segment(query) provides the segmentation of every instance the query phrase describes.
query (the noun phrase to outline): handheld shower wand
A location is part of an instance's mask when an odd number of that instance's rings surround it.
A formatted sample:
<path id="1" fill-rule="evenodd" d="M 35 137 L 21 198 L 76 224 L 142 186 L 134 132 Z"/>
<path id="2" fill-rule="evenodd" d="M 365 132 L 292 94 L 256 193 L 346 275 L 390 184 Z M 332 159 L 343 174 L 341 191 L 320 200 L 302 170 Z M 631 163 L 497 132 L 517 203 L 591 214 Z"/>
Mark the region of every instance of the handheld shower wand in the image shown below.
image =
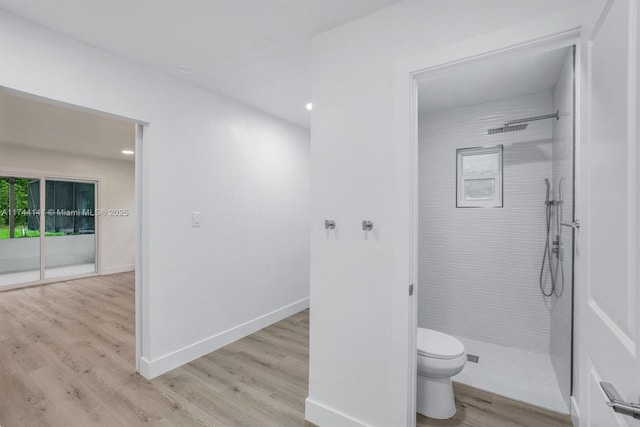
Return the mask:
<path id="1" fill-rule="evenodd" d="M 546 190 L 546 198 L 545 202 L 546 208 L 546 233 L 545 246 L 540 273 L 539 282 L 540 290 L 544 296 L 549 297 L 555 294 L 556 297 L 561 297 L 564 291 L 563 251 L 561 247 L 561 234 L 560 221 L 562 220 L 563 190 L 564 178 L 560 179 L 558 187 L 558 200 L 551 200 L 551 184 L 548 178 L 545 178 Z M 550 243 L 550 236 L 553 211 L 554 205 L 556 208 L 555 214 L 556 226 L 556 235 L 554 240 Z M 548 265 L 549 275 L 551 283 L 551 289 L 547 292 L 545 291 L 544 280 L 545 263 Z M 561 283 L 558 283 L 558 276 L 559 271 L 561 274 Z M 554 254 L 556 259 L 556 265 L 554 269 L 553 258 Z"/>
<path id="2" fill-rule="evenodd" d="M 555 291 L 555 276 L 553 271 L 552 252 L 549 241 L 551 225 L 551 217 L 554 201 L 550 199 L 550 189 L 551 185 L 549 179 L 545 177 L 546 191 L 546 199 L 545 203 L 546 207 L 546 231 L 545 246 L 539 279 L 540 290 L 545 297 L 549 297 L 553 295 Z M 551 288 L 549 292 L 545 292 L 544 279 L 544 271 L 546 263 L 548 263 L 549 270 L 551 281 Z"/>
<path id="3" fill-rule="evenodd" d="M 550 182 L 548 178 L 545 178 L 546 190 L 546 198 L 545 205 L 548 206 L 549 206 L 550 202 Z"/>

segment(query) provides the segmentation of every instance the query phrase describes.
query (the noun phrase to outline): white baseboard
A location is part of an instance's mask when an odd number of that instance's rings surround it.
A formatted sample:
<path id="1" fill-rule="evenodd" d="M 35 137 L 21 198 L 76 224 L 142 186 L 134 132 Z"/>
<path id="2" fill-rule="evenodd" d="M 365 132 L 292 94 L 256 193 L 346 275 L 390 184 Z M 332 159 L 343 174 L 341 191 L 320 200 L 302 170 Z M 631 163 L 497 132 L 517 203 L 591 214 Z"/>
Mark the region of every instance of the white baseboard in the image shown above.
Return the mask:
<path id="1" fill-rule="evenodd" d="M 207 354 L 248 335 L 253 333 L 309 307 L 309 298 L 305 298 L 252 320 L 190 345 L 176 351 L 152 360 L 140 357 L 140 374 L 146 378 L 151 379 Z"/>
<path id="2" fill-rule="evenodd" d="M 317 402 L 308 397 L 305 401 L 305 419 L 310 422 L 320 427 L 330 426 L 351 427 L 366 427 L 366 424 L 349 416 Z"/>
<path id="3" fill-rule="evenodd" d="M 120 273 L 134 271 L 135 269 L 135 264 L 129 264 L 125 265 L 122 265 L 107 267 L 102 268 L 101 275 L 107 275 Z"/>
<path id="4" fill-rule="evenodd" d="M 580 416 L 577 401 L 576 401 L 574 396 L 571 396 L 571 417 L 572 425 L 575 427 L 579 427 L 580 425 L 579 420 Z"/>
<path id="5" fill-rule="evenodd" d="M 152 378 L 150 374 L 149 367 L 150 369 L 150 361 L 143 357 L 140 357 L 138 369 L 138 373 L 142 376 L 147 379 L 151 379 Z"/>

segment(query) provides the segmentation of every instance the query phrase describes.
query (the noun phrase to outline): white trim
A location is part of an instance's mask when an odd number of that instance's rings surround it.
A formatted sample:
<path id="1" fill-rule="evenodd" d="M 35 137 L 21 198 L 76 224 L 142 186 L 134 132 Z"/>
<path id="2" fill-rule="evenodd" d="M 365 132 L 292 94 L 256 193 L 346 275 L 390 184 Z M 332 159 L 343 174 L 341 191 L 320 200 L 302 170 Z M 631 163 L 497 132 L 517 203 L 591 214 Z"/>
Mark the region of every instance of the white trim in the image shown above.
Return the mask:
<path id="1" fill-rule="evenodd" d="M 305 399 L 305 419 L 310 422 L 319 426 L 329 426 L 352 427 L 364 427 L 368 425 L 347 415 L 309 398 Z"/>
<path id="2" fill-rule="evenodd" d="M 17 168 L 2 166 L 0 169 L 0 175 L 5 176 L 11 176 L 23 178 L 46 178 L 50 180 L 68 180 L 91 183 L 100 181 L 103 177 L 101 176 L 91 177 L 81 174 L 75 174 L 71 171 L 70 174 L 61 174 L 60 172 L 46 169 L 39 169 Z"/>
<path id="3" fill-rule="evenodd" d="M 64 276 L 36 281 L 20 283 L 20 284 L 0 286 L 0 292 L 38 286 L 46 285 L 59 282 L 75 280 L 99 276 L 100 275 L 96 272 L 90 273 L 67 276 Z"/>
<path id="4" fill-rule="evenodd" d="M 254 319 L 207 338 L 178 350 L 160 357 L 153 360 L 149 360 L 143 356 L 140 359 L 140 374 L 146 378 L 151 379 L 227 345 L 233 342 L 303 310 L 309 308 L 309 298 L 305 298 Z"/>
<path id="5" fill-rule="evenodd" d="M 47 218 L 45 214 L 41 214 L 39 220 L 40 229 L 39 234 L 40 280 L 37 282 L 43 282 L 46 278 L 46 223 Z M 41 212 L 45 212 L 46 208 L 46 178 L 44 177 L 39 177 L 39 208 Z M 95 255 L 94 257 L 94 263 L 95 261 Z"/>
<path id="6" fill-rule="evenodd" d="M 139 362 L 136 363 L 138 372 L 142 369 L 142 358 L 150 361 L 151 333 L 150 328 L 151 322 L 150 318 L 151 282 L 149 273 L 150 257 L 150 211 L 151 213 L 149 198 L 150 178 L 148 173 L 149 169 L 150 150 L 152 145 L 153 135 L 152 128 L 147 125 L 142 128 L 142 139 L 136 145 L 136 195 L 137 211 L 136 248 L 137 252 L 136 261 L 136 291 L 139 291 L 138 302 L 136 306 L 136 312 L 139 317 L 140 331 L 140 337 L 136 339 L 139 350 Z"/>
<path id="7" fill-rule="evenodd" d="M 578 408 L 578 404 L 574 396 L 571 396 L 571 417 L 572 425 L 575 427 L 579 427 L 580 425 L 580 413 Z"/>
<path id="8" fill-rule="evenodd" d="M 424 72 L 438 72 L 457 65 L 507 54 L 548 50 L 579 44 L 582 27 L 596 19 L 600 10 L 599 2 L 590 2 L 561 10 L 555 13 L 426 52 L 397 61 L 394 65 L 394 146 L 396 162 L 395 168 L 396 184 L 395 193 L 399 195 L 395 205 L 394 222 L 397 226 L 395 251 L 398 255 L 395 259 L 395 267 L 399 281 L 406 278 L 416 284 L 417 275 L 415 260 L 417 256 L 417 249 L 414 237 L 417 233 L 416 218 L 417 178 L 414 166 L 417 149 L 417 81 Z M 408 364 L 409 378 L 404 379 L 408 395 L 407 426 L 415 426 L 415 378 L 418 370 L 415 365 L 416 345 L 415 340 L 398 331 L 393 347 L 398 349 L 394 360 L 405 360 Z M 394 301 L 393 316 L 401 316 L 397 324 L 406 320 L 409 325 L 417 324 L 416 313 L 417 287 L 411 304 Z M 411 248 L 410 254 L 406 253 L 407 247 Z M 407 189 L 410 193 L 407 198 Z"/>
<path id="9" fill-rule="evenodd" d="M 631 1 L 629 5 L 629 26 L 628 35 L 629 49 L 628 80 L 628 114 L 627 121 L 629 138 L 627 142 L 628 148 L 628 169 L 627 184 L 630 189 L 629 195 L 631 202 L 628 207 L 627 231 L 629 236 L 634 236 L 627 242 L 627 267 L 629 294 L 627 313 L 628 317 L 627 321 L 630 326 L 632 336 L 637 337 L 637 324 L 635 320 L 639 309 L 636 295 L 637 289 L 637 269 L 636 265 L 637 255 L 637 240 L 638 236 L 636 219 L 638 210 L 637 183 L 638 149 L 637 151 L 638 137 L 637 128 L 639 120 L 637 119 L 638 107 L 637 85 L 638 81 L 638 25 L 636 21 L 638 17 L 638 1 Z"/>
<path id="10" fill-rule="evenodd" d="M 596 2 L 590 2 L 586 5 L 582 4 L 518 24 L 442 47 L 400 60 L 396 63 L 394 68 L 396 73 L 401 72 L 404 77 L 410 76 L 418 78 L 421 72 L 439 70 L 460 64 L 506 54 L 524 49 L 532 49 L 542 46 L 543 51 L 551 50 L 575 44 L 582 28 L 585 24 L 597 18 L 600 9 Z"/>
<path id="11" fill-rule="evenodd" d="M 108 275 L 121 273 L 133 271 L 135 270 L 135 264 L 126 264 L 124 265 L 120 265 L 108 267 L 104 267 L 101 274 L 99 275 Z"/>
<path id="12" fill-rule="evenodd" d="M 94 256 L 95 270 L 98 275 L 102 275 L 102 268 L 103 264 L 102 259 L 102 255 L 105 251 L 103 250 L 102 229 L 102 224 L 103 222 L 102 215 L 94 216 L 94 233 L 95 237 L 94 244 Z M 94 211 L 97 212 L 101 207 L 106 206 L 106 193 L 103 189 L 103 182 L 101 178 L 97 178 L 94 184 Z"/>
<path id="13" fill-rule="evenodd" d="M 135 199 L 136 229 L 135 264 L 136 265 L 132 266 L 135 270 L 134 314 L 135 318 L 135 362 L 136 372 L 140 373 L 141 358 L 143 354 L 143 334 L 142 330 L 143 326 L 143 295 L 142 291 L 143 287 L 143 260 L 144 246 L 142 242 L 143 216 L 143 203 L 142 199 L 143 189 L 143 154 L 144 126 L 140 124 L 136 124 L 135 129 L 135 174 Z"/>

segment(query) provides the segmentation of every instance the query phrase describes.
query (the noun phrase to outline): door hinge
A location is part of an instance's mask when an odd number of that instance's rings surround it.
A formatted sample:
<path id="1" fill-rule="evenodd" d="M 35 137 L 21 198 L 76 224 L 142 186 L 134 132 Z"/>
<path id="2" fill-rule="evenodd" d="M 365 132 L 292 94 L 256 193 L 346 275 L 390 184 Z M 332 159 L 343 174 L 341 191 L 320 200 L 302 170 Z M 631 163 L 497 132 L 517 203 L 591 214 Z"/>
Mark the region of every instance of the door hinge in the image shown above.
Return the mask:
<path id="1" fill-rule="evenodd" d="M 414 286 L 412 283 L 409 287 L 409 296 L 412 296 L 414 291 Z"/>

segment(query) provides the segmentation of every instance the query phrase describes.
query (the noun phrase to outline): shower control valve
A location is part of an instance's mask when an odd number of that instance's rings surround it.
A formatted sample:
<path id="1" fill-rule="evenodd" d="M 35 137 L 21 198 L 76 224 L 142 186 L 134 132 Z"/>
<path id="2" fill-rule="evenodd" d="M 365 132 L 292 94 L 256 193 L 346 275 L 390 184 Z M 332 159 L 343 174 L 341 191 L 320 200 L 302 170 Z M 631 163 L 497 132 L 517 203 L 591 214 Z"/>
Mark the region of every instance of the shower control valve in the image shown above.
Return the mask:
<path id="1" fill-rule="evenodd" d="M 558 259 L 560 256 L 560 236 L 556 235 L 555 239 L 552 241 L 553 249 L 552 247 L 552 252 Z"/>

